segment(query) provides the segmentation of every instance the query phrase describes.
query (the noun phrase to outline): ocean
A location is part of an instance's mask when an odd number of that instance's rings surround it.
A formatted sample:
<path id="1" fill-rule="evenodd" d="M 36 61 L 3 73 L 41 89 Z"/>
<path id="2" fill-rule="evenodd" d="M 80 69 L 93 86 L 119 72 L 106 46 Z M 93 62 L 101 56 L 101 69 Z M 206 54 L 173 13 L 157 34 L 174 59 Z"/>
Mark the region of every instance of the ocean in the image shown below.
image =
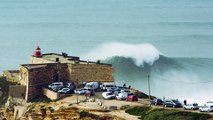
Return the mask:
<path id="1" fill-rule="evenodd" d="M 59 53 L 64 52 L 74 56 L 79 56 L 83 59 L 97 60 L 100 59 L 106 62 L 114 64 L 115 70 L 115 77 L 116 83 L 121 85 L 125 83 L 145 92 L 148 94 L 147 75 L 150 75 L 151 94 L 161 98 L 164 96 L 167 98 L 184 99 L 203 103 L 209 100 L 213 100 L 212 92 L 213 76 L 213 19 L 213 0 L 88 0 L 8 0 L 0 0 L 0 53 L 1 57 L 0 62 L 0 71 L 10 69 L 18 69 L 20 64 L 24 64 L 29 62 L 29 56 L 32 55 L 37 45 L 41 47 L 43 53 L 47 53 L 54 52 Z"/>

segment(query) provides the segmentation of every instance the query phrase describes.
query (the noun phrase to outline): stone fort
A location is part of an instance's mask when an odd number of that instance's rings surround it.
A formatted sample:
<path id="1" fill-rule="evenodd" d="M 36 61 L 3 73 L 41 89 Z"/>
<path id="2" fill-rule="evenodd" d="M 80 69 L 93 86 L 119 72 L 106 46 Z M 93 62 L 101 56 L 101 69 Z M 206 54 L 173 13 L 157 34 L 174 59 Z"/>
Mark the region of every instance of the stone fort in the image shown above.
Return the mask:
<path id="1" fill-rule="evenodd" d="M 89 61 L 80 60 L 80 58 L 75 56 L 69 56 L 69 55 L 65 53 L 59 54 L 54 53 L 42 54 L 41 52 L 41 48 L 37 47 L 35 52 L 33 53 L 35 54 L 30 57 L 30 64 L 21 64 L 19 70 L 15 71 L 16 74 L 18 74 L 18 78 L 17 82 L 22 86 L 25 86 L 25 93 L 24 98 L 27 102 L 38 96 L 42 94 L 42 88 L 53 82 L 73 82 L 74 84 L 86 82 L 113 82 L 114 80 L 114 69 L 112 65 L 110 64 L 100 63 L 100 61 L 95 62 Z M 9 78 L 9 75 L 3 73 L 3 75 Z"/>

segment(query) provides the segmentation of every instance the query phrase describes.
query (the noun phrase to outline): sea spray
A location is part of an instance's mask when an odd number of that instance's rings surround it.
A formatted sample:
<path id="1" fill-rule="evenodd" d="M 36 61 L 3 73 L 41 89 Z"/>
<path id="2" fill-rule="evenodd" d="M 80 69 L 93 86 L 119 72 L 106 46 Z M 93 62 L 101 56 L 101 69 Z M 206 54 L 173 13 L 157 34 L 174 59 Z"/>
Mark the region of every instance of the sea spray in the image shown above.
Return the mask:
<path id="1" fill-rule="evenodd" d="M 186 99 L 190 102 L 197 102 L 203 105 L 205 102 L 213 99 L 212 95 L 213 91 L 211 88 L 213 83 L 212 77 L 213 59 L 207 58 L 175 58 L 167 57 L 163 55 L 153 46 L 149 44 L 143 44 L 135 45 L 120 43 L 108 43 L 95 48 L 94 50 L 88 53 L 87 56 L 90 60 L 95 60 L 94 58 L 98 58 L 96 60 L 105 59 L 105 62 L 113 64 L 115 71 L 115 77 L 116 83 L 121 85 L 125 83 L 148 94 L 147 78 L 147 74 L 150 74 L 151 90 L 151 94 L 158 97 L 162 98 L 164 96 L 168 99 L 172 98 L 182 100 Z"/>
<path id="2" fill-rule="evenodd" d="M 127 58 L 132 58 L 137 66 L 143 66 L 145 62 L 146 63 L 152 65 L 154 62 L 155 61 L 159 59 L 160 53 L 153 45 L 149 44 L 138 44 L 136 45 L 132 44 L 128 44 L 116 42 L 111 42 L 113 43 L 109 43 L 103 44 L 95 48 L 91 51 L 85 55 L 82 55 L 82 58 L 86 59 L 95 60 L 102 60 L 109 59 L 115 56 L 120 56 Z"/>

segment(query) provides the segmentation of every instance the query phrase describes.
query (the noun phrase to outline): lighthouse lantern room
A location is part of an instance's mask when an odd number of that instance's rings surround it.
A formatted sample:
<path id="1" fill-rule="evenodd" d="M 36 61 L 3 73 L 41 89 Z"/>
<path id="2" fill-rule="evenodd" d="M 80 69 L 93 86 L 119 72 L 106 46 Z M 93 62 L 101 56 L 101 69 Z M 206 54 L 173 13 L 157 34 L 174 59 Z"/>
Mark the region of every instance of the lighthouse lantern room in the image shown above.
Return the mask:
<path id="1" fill-rule="evenodd" d="M 35 48 L 34 56 L 37 57 L 41 57 L 42 56 L 41 51 L 41 49 L 38 45 L 36 49 Z"/>

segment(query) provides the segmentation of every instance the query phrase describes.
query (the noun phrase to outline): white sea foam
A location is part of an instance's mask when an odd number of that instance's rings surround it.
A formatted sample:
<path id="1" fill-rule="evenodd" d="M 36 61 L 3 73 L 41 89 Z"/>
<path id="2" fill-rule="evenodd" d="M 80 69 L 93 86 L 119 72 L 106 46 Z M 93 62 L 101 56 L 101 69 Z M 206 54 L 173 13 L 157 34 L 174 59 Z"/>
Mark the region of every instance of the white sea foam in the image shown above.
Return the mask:
<path id="1" fill-rule="evenodd" d="M 151 65 L 155 62 L 153 61 L 155 61 L 159 59 L 160 53 L 153 45 L 145 43 L 146 44 L 136 44 L 138 45 L 130 44 L 121 43 L 115 42 L 111 42 L 113 43 L 109 43 L 103 44 L 95 48 L 91 51 L 86 54 L 87 55 L 82 55 L 83 60 L 84 59 L 95 60 L 103 60 L 108 59 L 115 56 L 121 56 L 127 58 L 132 58 L 135 60 L 135 64 L 139 66 L 144 65 L 142 64 L 147 63 Z"/>

